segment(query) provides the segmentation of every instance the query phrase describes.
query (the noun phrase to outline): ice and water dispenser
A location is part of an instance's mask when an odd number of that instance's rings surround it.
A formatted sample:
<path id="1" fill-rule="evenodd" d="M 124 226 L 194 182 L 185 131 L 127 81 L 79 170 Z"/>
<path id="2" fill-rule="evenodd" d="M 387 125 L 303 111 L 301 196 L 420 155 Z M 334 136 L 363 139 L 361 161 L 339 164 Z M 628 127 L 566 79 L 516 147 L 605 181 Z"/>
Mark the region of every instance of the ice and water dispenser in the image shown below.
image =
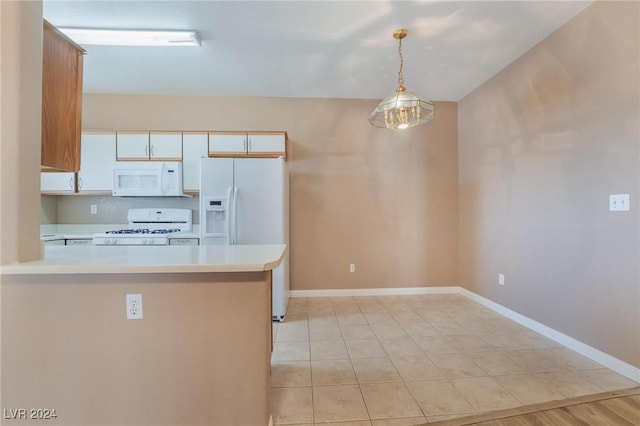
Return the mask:
<path id="1" fill-rule="evenodd" d="M 228 201 L 227 197 L 209 197 L 204 199 L 205 213 L 205 232 L 207 237 L 227 237 Z"/>

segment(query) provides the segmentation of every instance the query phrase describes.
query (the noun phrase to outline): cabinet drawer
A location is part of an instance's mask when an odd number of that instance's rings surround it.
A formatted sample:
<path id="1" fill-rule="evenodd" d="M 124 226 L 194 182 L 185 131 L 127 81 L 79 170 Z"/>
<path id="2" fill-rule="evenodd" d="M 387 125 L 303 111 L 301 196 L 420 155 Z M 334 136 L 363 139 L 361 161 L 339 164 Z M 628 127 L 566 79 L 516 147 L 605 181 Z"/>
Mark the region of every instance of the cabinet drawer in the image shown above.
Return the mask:
<path id="1" fill-rule="evenodd" d="M 169 241 L 169 245 L 195 245 L 193 246 L 199 245 L 199 238 L 170 238 Z"/>

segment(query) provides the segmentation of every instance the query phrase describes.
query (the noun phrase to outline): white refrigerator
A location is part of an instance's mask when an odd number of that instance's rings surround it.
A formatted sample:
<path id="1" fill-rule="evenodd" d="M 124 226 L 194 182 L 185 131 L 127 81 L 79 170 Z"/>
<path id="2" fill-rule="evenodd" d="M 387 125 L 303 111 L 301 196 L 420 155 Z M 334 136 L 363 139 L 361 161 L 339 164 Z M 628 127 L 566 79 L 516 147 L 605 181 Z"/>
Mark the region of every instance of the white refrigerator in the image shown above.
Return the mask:
<path id="1" fill-rule="evenodd" d="M 289 244 L 289 176 L 287 167 L 283 158 L 201 158 L 200 179 L 200 245 L 267 244 Z M 289 250 L 287 249 L 282 263 L 272 273 L 272 314 L 274 320 L 282 321 L 286 312 L 289 295 Z"/>

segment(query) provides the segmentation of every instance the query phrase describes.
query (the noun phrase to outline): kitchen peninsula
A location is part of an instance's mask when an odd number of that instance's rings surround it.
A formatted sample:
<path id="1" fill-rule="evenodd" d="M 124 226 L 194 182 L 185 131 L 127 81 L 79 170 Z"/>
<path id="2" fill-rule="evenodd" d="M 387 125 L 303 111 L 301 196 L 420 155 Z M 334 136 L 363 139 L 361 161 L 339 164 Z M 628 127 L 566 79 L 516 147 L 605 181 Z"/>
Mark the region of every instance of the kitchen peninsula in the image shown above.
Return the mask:
<path id="1" fill-rule="evenodd" d="M 268 425 L 270 416 L 269 388 L 271 341 L 271 271 L 279 265 L 287 249 L 285 245 L 239 246 L 85 247 L 47 246 L 42 260 L 2 266 L 2 383 L 3 409 L 27 408 L 55 410 L 56 416 L 46 424 L 141 425 Z M 126 294 L 142 294 L 142 320 L 127 320 Z M 25 420 L 4 419 L 4 424 L 30 424 Z"/>

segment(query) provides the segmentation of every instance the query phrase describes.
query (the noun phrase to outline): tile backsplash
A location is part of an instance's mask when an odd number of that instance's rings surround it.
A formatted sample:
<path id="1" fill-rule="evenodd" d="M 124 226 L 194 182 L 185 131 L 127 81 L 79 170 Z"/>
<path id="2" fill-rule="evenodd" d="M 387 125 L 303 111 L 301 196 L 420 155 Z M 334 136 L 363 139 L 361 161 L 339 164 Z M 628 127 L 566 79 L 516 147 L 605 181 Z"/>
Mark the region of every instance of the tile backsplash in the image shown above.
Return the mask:
<path id="1" fill-rule="evenodd" d="M 77 195 L 63 196 L 42 195 L 41 200 L 41 223 L 78 224 L 127 224 L 127 213 L 130 208 L 185 208 L 192 209 L 194 225 L 199 223 L 199 197 L 187 198 L 157 197 L 125 197 Z M 91 214 L 91 205 L 97 205 L 97 214 Z"/>

